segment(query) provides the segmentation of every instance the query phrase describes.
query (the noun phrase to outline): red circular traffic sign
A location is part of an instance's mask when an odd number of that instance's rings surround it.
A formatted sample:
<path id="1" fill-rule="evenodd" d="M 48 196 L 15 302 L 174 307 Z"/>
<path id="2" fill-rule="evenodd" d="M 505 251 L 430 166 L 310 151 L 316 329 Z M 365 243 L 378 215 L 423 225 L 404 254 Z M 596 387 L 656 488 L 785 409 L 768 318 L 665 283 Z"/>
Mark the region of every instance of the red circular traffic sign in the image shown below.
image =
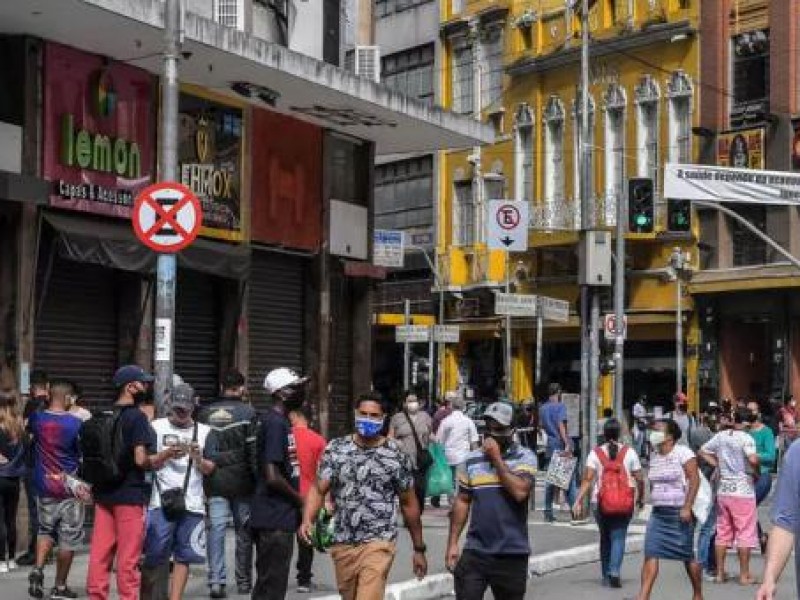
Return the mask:
<path id="1" fill-rule="evenodd" d="M 502 204 L 496 211 L 496 219 L 498 226 L 505 230 L 513 230 L 519 225 L 521 217 L 519 209 L 512 204 Z"/>
<path id="2" fill-rule="evenodd" d="M 190 245 L 196 238 L 202 225 L 202 208 L 199 200 L 189 188 L 181 184 L 173 182 L 161 182 L 149 186 L 140 192 L 135 199 L 132 216 L 133 227 L 138 239 L 154 251 L 164 253 L 175 253 Z"/>

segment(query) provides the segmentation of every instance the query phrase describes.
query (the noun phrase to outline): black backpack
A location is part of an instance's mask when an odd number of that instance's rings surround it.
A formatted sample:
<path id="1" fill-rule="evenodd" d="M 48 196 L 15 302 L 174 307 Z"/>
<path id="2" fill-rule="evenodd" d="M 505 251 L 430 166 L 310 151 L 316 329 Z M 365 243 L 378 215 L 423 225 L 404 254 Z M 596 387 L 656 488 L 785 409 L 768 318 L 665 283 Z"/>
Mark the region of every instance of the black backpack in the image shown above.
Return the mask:
<path id="1" fill-rule="evenodd" d="M 124 445 L 122 428 L 120 425 L 121 409 L 116 409 L 112 411 L 100 411 L 93 413 L 92 417 L 83 423 L 80 430 L 79 445 L 82 456 L 81 478 L 97 488 L 106 489 L 115 487 L 125 479 L 126 472 L 123 468 L 121 454 Z"/>

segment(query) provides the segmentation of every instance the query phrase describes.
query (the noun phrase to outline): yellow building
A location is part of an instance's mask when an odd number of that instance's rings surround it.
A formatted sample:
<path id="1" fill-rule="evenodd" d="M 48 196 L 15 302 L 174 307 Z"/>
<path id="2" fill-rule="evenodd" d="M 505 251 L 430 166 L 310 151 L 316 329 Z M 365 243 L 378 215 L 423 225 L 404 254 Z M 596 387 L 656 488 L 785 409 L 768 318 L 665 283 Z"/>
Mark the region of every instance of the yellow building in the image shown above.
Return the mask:
<path id="1" fill-rule="evenodd" d="M 577 249 L 579 218 L 578 142 L 580 62 L 580 17 L 566 8 L 564 0 L 494 1 L 442 1 L 442 99 L 448 108 L 495 124 L 498 139 L 493 146 L 447 152 L 440 155 L 437 247 L 442 273 L 448 284 L 447 321 L 460 323 L 461 343 L 446 348 L 444 389 L 465 388 L 478 397 L 492 396 L 502 387 L 504 322 L 494 315 L 494 294 L 506 281 L 506 252 L 487 250 L 484 234 L 486 203 L 493 198 L 530 202 L 529 251 L 509 256 L 508 272 L 517 292 L 547 295 L 569 301 L 571 314 L 568 323 L 544 323 L 541 382 L 534 381 L 536 346 L 536 320 L 514 320 L 512 328 L 512 397 L 517 401 L 532 397 L 539 384 L 558 379 L 569 391 L 579 391 L 580 345 L 578 322 Z M 664 162 L 692 162 L 696 154 L 692 128 L 696 125 L 700 91 L 696 84 L 700 67 L 699 0 L 598 0 L 591 8 L 589 23 L 591 39 L 590 110 L 592 161 L 591 195 L 598 227 L 613 230 L 617 200 L 625 201 L 628 177 L 652 177 L 655 185 L 655 221 L 653 233 L 629 234 L 625 260 L 627 316 L 625 403 L 629 406 L 639 394 L 647 394 L 650 401 L 665 403 L 675 391 L 676 285 L 666 270 L 674 247 L 687 252 L 694 267 L 698 259 L 696 218 L 689 233 L 667 230 L 667 204 L 660 196 Z M 683 300 L 686 351 L 684 388 L 696 403 L 698 327 L 688 295 Z M 602 313 L 612 313 L 612 288 L 603 288 Z M 602 377 L 601 390 L 605 403 L 611 401 L 611 377 Z"/>

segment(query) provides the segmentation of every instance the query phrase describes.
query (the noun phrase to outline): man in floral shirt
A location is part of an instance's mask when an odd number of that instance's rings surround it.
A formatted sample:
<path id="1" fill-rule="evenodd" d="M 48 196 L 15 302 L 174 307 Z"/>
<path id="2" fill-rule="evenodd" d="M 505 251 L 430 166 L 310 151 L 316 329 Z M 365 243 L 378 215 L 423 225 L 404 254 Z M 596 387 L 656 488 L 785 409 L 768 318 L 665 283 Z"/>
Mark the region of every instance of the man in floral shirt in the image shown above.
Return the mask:
<path id="1" fill-rule="evenodd" d="M 395 515 L 398 500 L 413 543 L 413 569 L 418 578 L 424 577 L 427 570 L 419 507 L 413 485 L 412 463 L 396 442 L 381 435 L 385 417 L 380 398 L 373 394 L 366 394 L 357 399 L 355 413 L 356 434 L 331 441 L 323 454 L 316 482 L 309 492 L 299 533 L 300 537 L 310 543 L 312 524 L 326 494 L 331 493 L 336 510 L 334 544 L 330 551 L 335 567 L 338 588 L 343 600 L 382 600 L 396 548 L 397 526 Z"/>

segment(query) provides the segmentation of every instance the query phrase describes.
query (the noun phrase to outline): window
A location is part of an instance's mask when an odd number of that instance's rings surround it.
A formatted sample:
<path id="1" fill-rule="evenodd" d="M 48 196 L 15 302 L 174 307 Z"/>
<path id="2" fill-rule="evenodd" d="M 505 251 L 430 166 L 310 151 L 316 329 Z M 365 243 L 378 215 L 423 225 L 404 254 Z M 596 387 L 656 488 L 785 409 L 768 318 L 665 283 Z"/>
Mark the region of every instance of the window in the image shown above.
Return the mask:
<path id="1" fill-rule="evenodd" d="M 429 44 L 383 57 L 381 71 L 383 83 L 403 94 L 432 104 L 434 100 L 434 44 Z"/>
<path id="2" fill-rule="evenodd" d="M 731 239 L 733 251 L 733 267 L 753 265 L 767 264 L 767 246 L 764 241 L 757 237 L 736 220 L 730 219 L 731 227 Z M 730 207 L 762 232 L 766 232 L 767 209 L 763 206 L 753 206 L 739 205 Z"/>
<path id="3" fill-rule="evenodd" d="M 769 91 L 770 51 L 769 30 L 759 30 L 741 34 L 733 38 L 732 43 L 733 96 L 731 110 L 731 127 L 743 126 L 749 122 L 762 120 L 769 111 Z"/>
<path id="4" fill-rule="evenodd" d="M 452 110 L 457 113 L 464 114 L 471 114 L 474 109 L 474 65 L 473 50 L 470 40 L 465 36 L 458 36 L 451 39 L 452 56 Z"/>
<path id="5" fill-rule="evenodd" d="M 433 223 L 433 159 L 430 155 L 422 157 L 379 165 L 375 166 L 375 228 L 404 229 L 419 227 L 430 227 Z"/>
<path id="6" fill-rule="evenodd" d="M 692 82 L 683 70 L 673 73 L 667 85 L 668 106 L 669 112 L 668 116 L 669 144 L 668 154 L 670 162 L 679 163 L 688 163 L 692 161 L 691 150 L 692 135 L 691 133 L 693 90 Z"/>
<path id="7" fill-rule="evenodd" d="M 454 199 L 455 203 L 454 220 L 454 244 L 458 246 L 469 246 L 474 245 L 476 238 L 476 207 L 472 181 L 466 180 L 464 181 L 456 181 L 454 184 Z"/>
<path id="8" fill-rule="evenodd" d="M 432 2 L 434 0 L 375 0 L 375 18 L 381 18 L 386 17 L 398 12 L 402 11 Z"/>
<path id="9" fill-rule="evenodd" d="M 581 121 L 582 111 L 579 92 L 573 104 L 574 158 L 573 178 L 574 184 L 574 212 L 576 225 L 581 223 L 580 209 L 581 205 L 581 151 L 582 141 L 581 136 L 582 132 Z M 595 104 L 593 98 L 589 95 L 589 127 L 587 144 L 589 145 L 589 171 L 591 175 L 587 183 L 588 187 L 587 194 L 593 204 L 595 195 L 594 182 L 594 176 L 595 170 L 594 166 L 595 150 L 594 146 L 595 136 Z"/>
<path id="10" fill-rule="evenodd" d="M 515 134 L 515 148 L 514 152 L 515 164 L 515 191 L 514 198 L 520 201 L 531 202 L 533 198 L 534 155 L 533 120 L 533 115 L 529 105 L 522 103 L 515 114 L 514 128 Z"/>
<path id="11" fill-rule="evenodd" d="M 485 28 L 481 33 L 482 56 L 481 89 L 482 109 L 490 111 L 495 110 L 502 107 L 503 74 L 503 33 L 502 24 L 493 24 Z"/>
<path id="12" fill-rule="evenodd" d="M 652 178 L 656 195 L 660 189 L 658 173 L 659 155 L 659 113 L 660 91 L 658 85 L 653 77 L 649 75 L 645 75 L 635 89 L 635 99 L 637 107 L 637 173 L 639 177 Z"/>
<path id="13" fill-rule="evenodd" d="M 564 130 L 564 109 L 563 104 L 557 96 L 551 96 L 547 104 L 543 115 L 545 139 L 544 174 L 544 203 L 548 216 L 547 221 L 552 223 L 552 219 L 556 212 L 556 207 L 564 202 L 564 175 L 563 152 Z"/>
<path id="14" fill-rule="evenodd" d="M 623 201 L 624 197 L 625 173 L 625 128 L 627 99 L 623 88 L 616 83 L 608 87 L 604 100 L 605 106 L 605 196 L 604 209 L 606 225 L 616 224 L 616 215 L 617 203 Z"/>
<path id="15" fill-rule="evenodd" d="M 215 13 L 217 22 L 225 26 L 240 29 L 244 29 L 244 9 L 243 0 L 216 0 Z"/>

